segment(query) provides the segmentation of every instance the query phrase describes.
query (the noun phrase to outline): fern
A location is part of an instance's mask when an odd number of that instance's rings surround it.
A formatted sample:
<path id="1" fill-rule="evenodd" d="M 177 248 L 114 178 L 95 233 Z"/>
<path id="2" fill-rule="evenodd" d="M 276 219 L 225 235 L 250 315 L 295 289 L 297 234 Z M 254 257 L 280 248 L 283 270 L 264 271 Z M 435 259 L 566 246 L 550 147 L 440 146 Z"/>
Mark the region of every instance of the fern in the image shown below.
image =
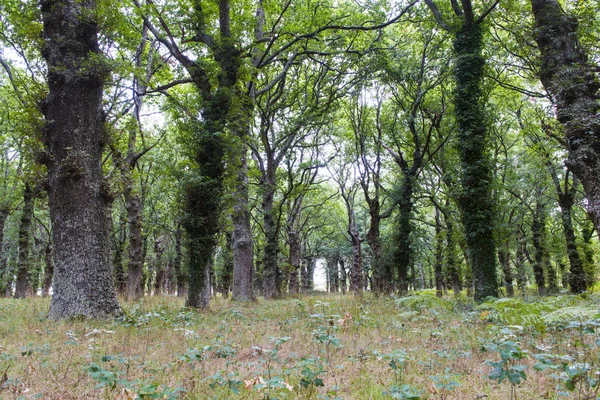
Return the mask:
<path id="1" fill-rule="evenodd" d="M 402 309 L 410 310 L 419 312 L 424 309 L 438 309 L 450 311 L 452 309 L 452 305 L 450 301 L 428 293 L 419 293 L 414 295 L 403 297 L 395 300 L 397 306 Z"/>

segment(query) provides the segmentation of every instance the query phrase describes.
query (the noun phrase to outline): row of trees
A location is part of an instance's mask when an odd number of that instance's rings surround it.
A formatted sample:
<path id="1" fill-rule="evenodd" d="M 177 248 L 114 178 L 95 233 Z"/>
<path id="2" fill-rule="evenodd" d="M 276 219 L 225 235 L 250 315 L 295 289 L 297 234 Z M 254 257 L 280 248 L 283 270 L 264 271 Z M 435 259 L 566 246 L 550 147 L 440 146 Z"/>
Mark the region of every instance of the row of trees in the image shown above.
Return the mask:
<path id="1" fill-rule="evenodd" d="M 314 1 L 201 2 L 133 2 L 45 0 L 41 5 L 5 0 L 1 1 L 0 40 L 3 46 L 1 87 L 2 181 L 0 272 L 5 293 L 21 297 L 37 292 L 52 293 L 51 318 L 119 315 L 118 292 L 135 301 L 147 293 L 185 293 L 188 306 L 205 308 L 216 290 L 239 301 L 254 300 L 259 292 L 267 299 L 311 289 L 317 260 L 325 260 L 327 288 L 332 291 L 405 292 L 411 288 L 436 287 L 439 294 L 468 288 L 479 301 L 488 296 L 514 295 L 513 280 L 522 292 L 533 281 L 542 295 L 563 286 L 578 294 L 594 285 L 594 259 L 599 212 L 597 60 L 587 58 L 597 50 L 598 5 L 583 1 L 565 11 L 556 0 L 499 2 L 441 1 L 369 3 Z"/>

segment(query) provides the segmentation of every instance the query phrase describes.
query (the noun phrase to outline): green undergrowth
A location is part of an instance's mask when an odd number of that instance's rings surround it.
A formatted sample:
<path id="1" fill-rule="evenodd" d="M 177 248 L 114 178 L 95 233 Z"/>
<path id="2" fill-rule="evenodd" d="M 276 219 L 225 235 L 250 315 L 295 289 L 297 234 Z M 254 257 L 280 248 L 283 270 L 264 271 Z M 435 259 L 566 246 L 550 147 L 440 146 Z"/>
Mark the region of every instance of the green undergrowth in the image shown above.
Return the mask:
<path id="1" fill-rule="evenodd" d="M 140 302 L 124 304 L 125 315 L 114 321 L 72 321 L 54 322 L 47 320 L 48 300 L 39 298 L 22 300 L 0 299 L 0 398 L 108 399 L 195 398 L 236 399 L 474 399 L 539 399 L 540 394 L 549 399 L 594 399 L 598 398 L 600 298 L 595 295 L 492 299 L 477 305 L 463 295 L 437 298 L 434 291 L 423 291 L 399 298 L 366 294 L 361 297 L 317 294 L 289 299 L 243 304 L 215 298 L 209 311 L 199 312 L 183 307 L 183 300 L 171 297 L 149 297 Z"/>

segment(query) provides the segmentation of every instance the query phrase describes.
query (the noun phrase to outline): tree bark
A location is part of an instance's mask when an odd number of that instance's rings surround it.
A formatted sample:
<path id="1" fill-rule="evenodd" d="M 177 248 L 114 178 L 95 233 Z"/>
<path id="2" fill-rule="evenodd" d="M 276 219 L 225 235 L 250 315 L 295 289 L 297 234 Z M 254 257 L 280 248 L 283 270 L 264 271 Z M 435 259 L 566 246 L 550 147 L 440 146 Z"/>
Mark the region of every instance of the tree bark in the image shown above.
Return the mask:
<path id="1" fill-rule="evenodd" d="M 0 208 L 0 297 L 4 297 L 7 290 L 7 283 L 5 280 L 8 274 L 7 265 L 7 260 L 5 252 L 4 235 L 4 229 L 6 221 L 9 215 L 9 208 Z"/>
<path id="2" fill-rule="evenodd" d="M 493 179 L 490 159 L 486 154 L 488 130 L 485 115 L 482 87 L 485 61 L 482 54 L 483 38 L 481 24 L 473 20 L 472 14 L 470 19 L 466 17 L 455 37 L 454 48 L 456 59 L 454 74 L 456 84 L 455 95 L 455 113 L 458 124 L 459 138 L 459 147 L 462 167 L 461 180 L 462 191 L 459 200 L 468 251 L 469 263 L 472 269 L 475 289 L 474 297 L 476 301 L 481 301 L 489 296 L 498 297 L 498 282 L 496 274 L 496 253 L 494 237 L 494 207 L 491 190 Z"/>
<path id="3" fill-rule="evenodd" d="M 506 291 L 506 295 L 509 297 L 514 297 L 513 275 L 510 264 L 510 251 L 508 247 L 508 243 L 506 241 L 498 251 L 498 259 L 503 272 L 504 278 L 504 284 Z"/>
<path id="4" fill-rule="evenodd" d="M 327 258 L 327 264 L 329 287 L 329 293 L 337 293 L 339 290 L 339 256 L 336 252 L 335 254 L 331 255 Z"/>
<path id="5" fill-rule="evenodd" d="M 182 269 L 182 239 L 183 233 L 181 223 L 178 222 L 175 233 L 175 255 L 173 263 L 177 284 L 177 297 L 185 297 L 187 294 L 186 286 L 187 281 L 186 276 Z"/>
<path id="6" fill-rule="evenodd" d="M 316 259 L 312 258 L 313 257 L 308 257 L 303 260 L 302 289 L 303 292 L 306 293 L 313 290 L 314 278 L 314 274 L 316 263 Z"/>
<path id="7" fill-rule="evenodd" d="M 101 164 L 102 149 L 106 141 L 106 133 L 103 128 L 102 93 L 106 69 L 101 64 L 97 37 L 98 27 L 93 17 L 95 13 L 95 0 L 86 0 L 74 2 L 63 0 L 43 0 L 41 4 L 45 43 L 41 52 L 48 65 L 48 79 L 49 93 L 42 108 L 46 121 L 44 140 L 47 150 L 45 161 L 48 172 L 48 193 L 53 235 L 55 266 L 53 293 L 49 314 L 50 319 L 77 317 L 106 318 L 121 314 L 113 282 L 107 219 L 106 215 L 111 197 L 103 180 Z"/>
<path id="8" fill-rule="evenodd" d="M 340 273 L 339 277 L 340 277 L 339 283 L 341 290 L 342 294 L 345 294 L 347 290 L 347 274 L 345 264 L 345 260 L 342 258 L 340 258 L 339 263 Z"/>
<path id="9" fill-rule="evenodd" d="M 437 297 L 443 297 L 444 289 L 443 264 L 443 241 L 441 220 L 440 216 L 440 212 L 438 208 L 436 208 L 435 226 L 436 238 L 435 256 L 434 267 L 435 280 L 436 294 Z"/>
<path id="10" fill-rule="evenodd" d="M 278 232 L 277 225 L 274 213 L 275 176 L 275 172 L 268 168 L 266 179 L 263 185 L 264 190 L 263 197 L 262 207 L 264 215 L 263 220 L 263 226 L 265 233 L 265 242 L 263 258 L 263 294 L 266 299 L 271 299 L 277 297 L 278 293 L 277 286 L 277 268 Z"/>
<path id="11" fill-rule="evenodd" d="M 240 151 L 239 164 L 236 179 L 236 198 L 234 204 L 234 210 L 232 218 L 234 227 L 233 238 L 233 287 L 232 298 L 236 301 L 251 301 L 255 300 L 253 284 L 254 274 L 254 247 L 251 227 L 250 222 L 250 213 L 248 209 L 248 174 L 247 153 L 246 144 L 242 142 Z"/>
<path id="12" fill-rule="evenodd" d="M 19 246 L 17 274 L 14 298 L 25 298 L 31 290 L 29 278 L 30 268 L 29 255 L 30 245 L 29 247 L 31 223 L 33 215 L 34 199 L 33 191 L 30 185 L 26 182 L 23 195 L 23 207 L 20 221 L 18 239 Z"/>
<path id="13" fill-rule="evenodd" d="M 126 231 L 126 216 L 121 215 L 119 219 L 119 225 L 116 232 L 114 233 L 115 237 L 113 240 L 113 255 L 114 277 L 116 289 L 119 294 L 124 294 L 126 287 L 126 277 L 123 262 L 123 256 L 125 245 L 127 232 Z"/>
<path id="14" fill-rule="evenodd" d="M 447 246 L 446 251 L 446 267 L 447 275 L 453 290 L 455 296 L 460 295 L 461 288 L 458 262 L 456 252 L 456 241 L 454 235 L 454 226 L 449 215 L 445 215 L 446 233 L 446 242 Z M 446 205 L 448 205 L 447 201 Z"/>
<path id="15" fill-rule="evenodd" d="M 218 279 L 217 289 L 222 295 L 224 299 L 227 299 L 232 288 L 234 265 L 233 236 L 232 232 L 224 232 L 225 241 L 225 245 L 222 249 L 222 269 Z"/>
<path id="16" fill-rule="evenodd" d="M 533 268 L 535 280 L 538 287 L 538 293 L 541 297 L 546 294 L 546 282 L 544 274 L 544 266 L 546 257 L 545 254 L 545 215 L 543 206 L 540 202 L 536 202 L 536 207 L 534 211 L 532 223 L 533 245 L 535 254 L 534 255 L 534 259 Z"/>
<path id="17" fill-rule="evenodd" d="M 301 243 L 299 235 L 299 232 L 298 232 L 292 228 L 288 229 L 289 251 L 289 263 L 290 267 L 289 284 L 289 292 L 292 294 L 298 294 L 300 288 L 299 273 L 301 261 Z"/>
<path id="18" fill-rule="evenodd" d="M 44 281 L 42 287 L 42 296 L 46 297 L 50 295 L 50 288 L 52 287 L 52 283 L 54 270 L 52 244 L 51 246 L 50 238 L 48 238 L 48 242 L 46 244 L 44 254 L 45 269 L 44 270 Z"/>
<path id="19" fill-rule="evenodd" d="M 363 289 L 362 259 L 362 241 L 358 229 L 354 210 L 349 207 L 348 209 L 349 217 L 349 221 L 348 232 L 350 236 L 352 247 L 352 255 L 353 253 L 352 265 L 350 271 L 350 290 L 356 293 L 361 293 Z"/>
<path id="20" fill-rule="evenodd" d="M 127 279 L 127 284 L 126 293 L 129 301 L 137 300 L 143 297 L 142 276 L 143 261 L 142 240 L 141 200 L 139 195 L 133 193 L 133 183 L 129 178 L 129 183 L 124 189 L 125 207 L 127 212 L 129 231 L 129 253 Z"/>
<path id="21" fill-rule="evenodd" d="M 373 253 L 374 290 L 377 292 L 390 293 L 393 287 L 392 283 L 391 272 L 389 269 L 389 264 L 384 262 L 383 253 L 383 247 L 381 243 L 380 227 L 381 223 L 380 206 L 378 197 L 376 196 L 369 204 L 370 226 L 366 236 L 367 242 Z"/>
<path id="22" fill-rule="evenodd" d="M 526 297 L 526 292 L 527 276 L 525 268 L 525 249 L 526 243 L 520 228 L 518 229 L 516 234 L 517 246 L 515 256 L 515 260 L 517 271 L 517 281 L 519 289 L 523 297 Z"/>
<path id="23" fill-rule="evenodd" d="M 400 294 L 406 294 L 408 290 L 408 273 L 411 261 L 411 252 L 410 245 L 412 226 L 411 221 L 413 206 L 413 186 L 414 180 L 412 175 L 408 174 L 404 174 L 403 182 L 401 187 L 398 216 L 397 247 L 395 253 L 395 260 L 398 272 L 398 281 Z"/>
<path id="24" fill-rule="evenodd" d="M 565 14 L 557 0 L 531 0 L 536 29 L 536 40 L 539 47 L 541 59 L 540 79 L 545 88 L 552 94 L 556 107 L 558 120 L 564 126 L 569 153 L 566 164 L 577 176 L 582 183 L 588 200 L 587 208 L 597 231 L 600 232 L 600 107 L 598 100 L 598 91 L 600 84 L 594 73 L 598 66 L 591 64 L 578 39 L 576 19 Z"/>

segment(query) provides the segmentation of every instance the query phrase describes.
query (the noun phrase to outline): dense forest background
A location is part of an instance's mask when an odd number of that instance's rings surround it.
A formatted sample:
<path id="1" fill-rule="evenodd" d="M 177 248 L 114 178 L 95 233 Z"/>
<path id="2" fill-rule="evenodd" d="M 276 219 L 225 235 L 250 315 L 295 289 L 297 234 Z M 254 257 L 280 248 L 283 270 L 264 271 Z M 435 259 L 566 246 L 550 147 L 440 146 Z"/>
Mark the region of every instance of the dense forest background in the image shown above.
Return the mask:
<path id="1" fill-rule="evenodd" d="M 325 268 L 327 291 L 395 293 L 434 287 L 439 295 L 465 290 L 476 299 L 523 295 L 533 287 L 541 296 L 567 290 L 578 294 L 594 287 L 597 277 L 600 206 L 599 86 L 600 3 L 592 0 L 408 1 L 261 0 L 177 1 L 44 0 L 40 2 L 0 0 L 0 191 L 0 294 L 19 298 L 54 293 L 50 314 L 56 318 L 78 315 L 100 316 L 120 314 L 117 293 L 132 301 L 155 294 L 186 296 L 188 306 L 205 308 L 215 294 L 244 301 L 313 291 L 315 268 Z"/>

